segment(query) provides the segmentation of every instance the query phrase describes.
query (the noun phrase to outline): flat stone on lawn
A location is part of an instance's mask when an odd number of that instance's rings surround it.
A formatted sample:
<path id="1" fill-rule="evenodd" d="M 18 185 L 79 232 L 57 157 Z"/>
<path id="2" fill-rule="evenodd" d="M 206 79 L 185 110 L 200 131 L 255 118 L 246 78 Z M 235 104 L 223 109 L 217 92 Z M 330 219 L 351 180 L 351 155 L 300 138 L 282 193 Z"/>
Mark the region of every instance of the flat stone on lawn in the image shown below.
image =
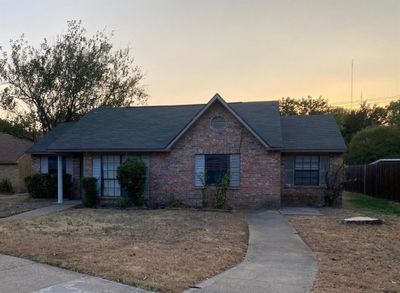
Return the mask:
<path id="1" fill-rule="evenodd" d="M 366 224 L 375 225 L 382 224 L 382 220 L 377 218 L 366 217 L 360 216 L 356 216 L 358 217 L 353 217 L 345 219 L 344 220 L 343 222 L 346 224 L 357 224 L 362 225 Z"/>

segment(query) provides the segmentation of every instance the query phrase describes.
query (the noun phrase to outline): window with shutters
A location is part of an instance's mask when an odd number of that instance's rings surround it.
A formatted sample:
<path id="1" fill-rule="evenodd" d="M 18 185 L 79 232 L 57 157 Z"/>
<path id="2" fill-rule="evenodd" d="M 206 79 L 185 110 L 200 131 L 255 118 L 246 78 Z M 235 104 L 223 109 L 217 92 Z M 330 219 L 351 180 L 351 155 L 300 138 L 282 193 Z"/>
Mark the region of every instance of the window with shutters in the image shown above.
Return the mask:
<path id="1" fill-rule="evenodd" d="M 320 165 L 319 156 L 296 156 L 294 164 L 294 185 L 308 185 L 312 186 L 315 185 L 319 185 L 320 171 L 319 173 Z"/>
<path id="2" fill-rule="evenodd" d="M 204 183 L 209 186 L 217 186 L 221 184 L 223 177 L 227 174 L 229 178 L 230 187 L 236 188 L 240 188 L 240 154 L 210 154 L 206 155 L 202 154 L 196 154 L 195 157 L 195 177 L 194 183 L 196 187 L 204 187 Z"/>

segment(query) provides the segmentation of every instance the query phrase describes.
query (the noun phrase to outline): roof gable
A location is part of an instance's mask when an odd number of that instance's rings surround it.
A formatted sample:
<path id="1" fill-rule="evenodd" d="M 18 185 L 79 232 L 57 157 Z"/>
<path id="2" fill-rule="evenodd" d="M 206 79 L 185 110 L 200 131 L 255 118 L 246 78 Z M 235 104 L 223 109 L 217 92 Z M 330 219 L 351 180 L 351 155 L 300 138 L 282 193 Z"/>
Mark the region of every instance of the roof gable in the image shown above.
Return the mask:
<path id="1" fill-rule="evenodd" d="M 27 140 L 18 138 L 6 133 L 0 133 L 0 164 L 15 164 L 18 160 L 33 143 L 32 141 Z"/>
<path id="2" fill-rule="evenodd" d="M 193 125 L 210 107 L 216 103 L 219 103 L 239 121 L 261 144 L 267 148 L 277 148 L 281 147 L 281 136 L 280 121 L 278 107 L 275 108 L 270 106 L 261 108 L 253 107 L 249 105 L 255 103 L 235 103 L 227 104 L 219 94 L 215 94 L 213 98 L 204 106 L 182 130 L 181 132 L 177 134 L 171 142 L 167 145 L 167 149 L 170 149 Z M 276 121 L 270 121 L 273 122 L 269 126 L 264 124 L 264 120 L 263 117 L 267 117 L 268 113 L 262 112 L 268 108 L 274 115 L 273 115 Z M 273 136 L 273 144 L 268 142 L 270 134 L 275 133 L 277 134 Z M 270 131 L 272 126 L 274 132 Z M 249 125 L 248 121 L 253 122 Z M 261 115 L 255 115 L 256 113 Z"/>

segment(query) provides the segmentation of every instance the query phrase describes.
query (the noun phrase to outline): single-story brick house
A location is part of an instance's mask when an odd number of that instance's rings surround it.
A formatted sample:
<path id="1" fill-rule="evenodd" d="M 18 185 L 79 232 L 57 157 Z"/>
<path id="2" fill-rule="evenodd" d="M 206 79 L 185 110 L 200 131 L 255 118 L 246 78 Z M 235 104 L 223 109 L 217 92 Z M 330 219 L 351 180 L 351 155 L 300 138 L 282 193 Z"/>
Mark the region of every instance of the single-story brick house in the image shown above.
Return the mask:
<path id="1" fill-rule="evenodd" d="M 173 198 L 197 207 L 203 203 L 202 188 L 215 185 L 223 174 L 230 174 L 230 187 L 227 194 L 229 206 L 236 208 L 254 208 L 277 207 L 284 205 L 318 205 L 322 203 L 326 172 L 331 161 L 341 157 L 346 147 L 334 118 L 328 115 L 280 117 L 278 101 L 227 103 L 217 94 L 207 104 L 193 105 L 128 107 L 124 108 L 100 108 L 94 109 L 77 122 L 59 125 L 29 149 L 32 159 L 33 172 L 62 174 L 64 172 L 73 175 L 74 197 L 79 198 L 81 193 L 79 182 L 84 175 L 97 177 L 100 197 L 107 199 L 121 197 L 121 189 L 116 178 L 116 169 L 129 156 L 139 157 L 146 163 L 148 172 L 145 196 L 150 204 L 161 204 Z M 62 188 L 59 192 L 59 201 L 62 201 Z"/>
<path id="2" fill-rule="evenodd" d="M 29 140 L 18 138 L 6 133 L 0 133 L 0 181 L 7 178 L 11 182 L 14 192 L 26 192 L 26 188 L 24 178 L 31 174 L 31 162 L 30 155 L 26 154 L 27 149 L 32 146 L 33 142 Z"/>

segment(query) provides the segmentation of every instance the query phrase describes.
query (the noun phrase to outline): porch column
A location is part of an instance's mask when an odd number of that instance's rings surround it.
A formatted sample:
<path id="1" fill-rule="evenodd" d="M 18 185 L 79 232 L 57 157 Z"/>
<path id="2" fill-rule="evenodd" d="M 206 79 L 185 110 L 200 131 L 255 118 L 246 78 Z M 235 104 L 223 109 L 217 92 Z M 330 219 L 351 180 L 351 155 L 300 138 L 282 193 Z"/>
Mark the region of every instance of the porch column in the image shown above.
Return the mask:
<path id="1" fill-rule="evenodd" d="M 60 204 L 64 203 L 63 202 L 63 182 L 62 165 L 62 156 L 58 154 L 57 174 L 58 190 L 58 199 L 57 203 Z"/>

